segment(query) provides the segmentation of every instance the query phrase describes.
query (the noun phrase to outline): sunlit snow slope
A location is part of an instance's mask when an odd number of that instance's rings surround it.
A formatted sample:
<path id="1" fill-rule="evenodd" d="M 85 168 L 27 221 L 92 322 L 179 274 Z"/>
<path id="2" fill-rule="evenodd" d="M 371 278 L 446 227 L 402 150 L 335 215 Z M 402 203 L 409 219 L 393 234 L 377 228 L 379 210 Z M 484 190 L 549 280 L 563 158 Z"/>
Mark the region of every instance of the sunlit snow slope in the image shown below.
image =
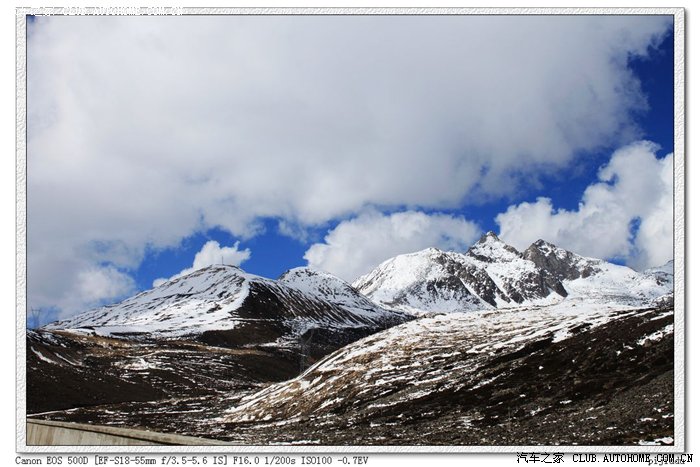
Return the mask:
<path id="1" fill-rule="evenodd" d="M 673 434 L 673 308 L 638 308 L 587 303 L 577 298 L 553 305 L 455 313 L 426 317 L 385 330 L 337 350 L 291 381 L 274 384 L 235 403 L 221 418 L 231 432 L 255 430 L 246 441 L 255 442 L 260 432 L 283 440 L 327 444 L 523 444 L 628 444 L 651 443 L 661 435 Z"/>

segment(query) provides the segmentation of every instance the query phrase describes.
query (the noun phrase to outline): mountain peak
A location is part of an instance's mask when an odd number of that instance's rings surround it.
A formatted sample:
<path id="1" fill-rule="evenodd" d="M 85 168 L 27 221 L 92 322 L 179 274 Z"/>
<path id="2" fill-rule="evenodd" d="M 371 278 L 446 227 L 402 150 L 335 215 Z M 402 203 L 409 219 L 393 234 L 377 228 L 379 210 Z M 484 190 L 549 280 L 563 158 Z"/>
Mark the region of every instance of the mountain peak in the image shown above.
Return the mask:
<path id="1" fill-rule="evenodd" d="M 554 248 L 558 248 L 554 244 L 543 239 L 538 239 L 532 244 L 540 247 L 545 246 Z"/>
<path id="2" fill-rule="evenodd" d="M 563 258 L 566 254 L 570 252 L 561 248 L 554 244 L 543 239 L 538 239 L 530 245 L 527 249 L 523 251 L 524 256 L 528 259 L 532 259 L 531 256 L 542 255 L 548 256 L 551 255 L 555 255 Z"/>
<path id="3" fill-rule="evenodd" d="M 557 279 L 545 275 L 531 262 L 524 259 L 519 251 L 500 240 L 494 232 L 488 232 L 465 253 L 445 252 L 431 248 L 414 253 L 397 256 L 383 263 L 370 273 L 361 277 L 354 283 L 354 287 L 377 303 L 407 311 L 463 311 L 498 307 L 526 303 L 548 303 L 566 296 L 566 292 Z"/>
<path id="4" fill-rule="evenodd" d="M 581 256 L 540 238 L 522 252 L 504 242 L 494 232 L 488 231 L 465 254 L 428 249 L 391 258 L 366 275 L 356 280 L 353 286 L 376 303 L 410 312 L 438 311 L 444 312 L 507 307 L 532 304 L 536 305 L 551 304 L 570 296 L 593 300 L 618 300 L 622 303 L 637 303 L 662 294 L 672 285 L 672 264 L 649 270 L 645 274 L 638 274 L 629 268 L 608 263 L 602 260 Z"/>
<path id="5" fill-rule="evenodd" d="M 296 268 L 286 272 L 277 281 L 250 274 L 235 265 L 215 264 L 182 275 L 116 304 L 87 311 L 64 321 L 50 323 L 44 329 L 87 329 L 100 335 L 183 336 L 199 336 L 205 339 L 211 338 L 220 343 L 237 345 L 250 340 L 251 336 L 257 339 L 278 338 L 281 331 L 288 338 L 303 334 L 310 327 L 322 327 L 326 329 L 362 328 L 359 334 L 376 331 L 388 324 L 405 321 L 407 317 L 400 313 L 379 307 L 360 294 L 346 282 L 328 273 L 307 268 Z M 262 334 L 257 335 L 255 329 L 263 329 Z M 260 321 L 270 324 L 247 324 Z M 226 335 L 216 334 L 226 330 Z"/>
<path id="6" fill-rule="evenodd" d="M 435 247 L 432 246 L 419 251 L 413 253 L 409 253 L 403 256 L 411 256 L 422 257 L 435 258 L 433 257 L 444 255 L 446 252 Z"/>
<path id="7" fill-rule="evenodd" d="M 481 237 L 477 243 L 477 244 L 481 244 L 495 241 L 498 242 L 502 242 L 498 236 L 493 231 L 489 231 L 484 234 Z"/>
<path id="8" fill-rule="evenodd" d="M 320 270 L 308 267 L 297 267 L 284 272 L 277 280 L 277 282 L 294 288 L 302 289 L 306 291 L 313 291 L 317 288 L 322 287 L 347 288 L 352 287 L 347 282 L 325 271 Z"/>
<path id="9" fill-rule="evenodd" d="M 177 288 L 190 287 L 191 283 L 207 283 L 211 285 L 218 283 L 232 280 L 238 282 L 245 279 L 259 279 L 264 280 L 264 278 L 247 273 L 239 267 L 233 265 L 221 264 L 213 264 L 196 269 L 184 271 L 166 280 L 161 281 L 151 290 L 163 292 L 167 290 L 174 290 Z M 152 292 L 150 291 L 145 291 L 138 295 Z"/>
<path id="10" fill-rule="evenodd" d="M 571 280 L 588 277 L 598 271 L 600 262 L 602 261 L 584 257 L 564 249 L 542 239 L 539 239 L 527 248 L 523 253 L 524 258 L 533 262 L 539 267 L 547 270 L 554 274 L 559 280 Z"/>
<path id="11" fill-rule="evenodd" d="M 305 277 L 322 276 L 328 274 L 328 273 L 306 266 L 302 266 L 300 267 L 296 267 L 288 270 L 283 273 L 278 277 L 278 281 L 295 277 Z"/>
<path id="12" fill-rule="evenodd" d="M 522 256 L 518 250 L 502 241 L 493 231 L 489 231 L 481 237 L 479 241 L 469 248 L 467 255 L 479 260 L 487 262 L 502 261 L 509 261 L 515 258 Z"/>

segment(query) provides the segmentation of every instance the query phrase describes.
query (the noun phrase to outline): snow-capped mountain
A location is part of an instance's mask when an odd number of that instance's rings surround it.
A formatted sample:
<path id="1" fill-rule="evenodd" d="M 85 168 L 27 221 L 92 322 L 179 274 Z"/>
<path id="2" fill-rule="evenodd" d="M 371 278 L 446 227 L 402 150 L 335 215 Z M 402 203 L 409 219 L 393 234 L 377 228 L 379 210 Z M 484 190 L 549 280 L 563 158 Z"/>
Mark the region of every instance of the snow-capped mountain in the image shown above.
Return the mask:
<path id="1" fill-rule="evenodd" d="M 528 305 L 544 305 L 558 302 L 564 299 L 609 302 L 636 305 L 651 301 L 672 292 L 672 265 L 640 273 L 630 268 L 578 255 L 541 240 L 534 243 L 522 253 L 499 239 L 493 232 L 489 232 L 465 253 L 446 252 L 433 248 L 389 259 L 368 274 L 357 279 L 353 286 L 379 305 L 411 312 L 430 311 L 449 312 Z"/>
<path id="2" fill-rule="evenodd" d="M 331 275 L 304 268 L 290 270 L 277 280 L 262 278 L 232 266 L 214 265 L 171 280 L 114 305 L 99 308 L 27 333 L 28 410 L 38 412 L 83 406 L 143 401 L 163 398 L 242 394 L 260 385 L 292 377 L 332 351 L 376 332 L 413 319 L 406 314 L 382 308 L 361 295 L 345 282 Z"/>
<path id="3" fill-rule="evenodd" d="M 354 328 L 381 329 L 408 319 L 401 313 L 387 310 L 369 301 L 340 279 L 305 268 L 300 268 L 287 272 L 277 281 L 246 273 L 238 267 L 223 265 L 214 265 L 171 280 L 155 288 L 141 293 L 116 304 L 89 311 L 66 320 L 51 323 L 43 328 L 47 330 L 67 329 L 94 332 L 98 335 L 168 337 L 202 335 L 211 337 L 213 332 L 227 331 L 226 343 L 246 343 L 247 336 L 264 334 L 271 339 L 291 335 L 300 335 L 312 328 Z"/>

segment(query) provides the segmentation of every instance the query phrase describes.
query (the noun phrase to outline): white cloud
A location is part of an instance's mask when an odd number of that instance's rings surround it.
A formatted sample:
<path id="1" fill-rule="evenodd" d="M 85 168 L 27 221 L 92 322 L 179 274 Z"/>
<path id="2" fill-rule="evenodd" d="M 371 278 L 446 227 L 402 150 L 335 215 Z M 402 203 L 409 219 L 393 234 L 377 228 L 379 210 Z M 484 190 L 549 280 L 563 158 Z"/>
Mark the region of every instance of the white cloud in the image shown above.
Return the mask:
<path id="1" fill-rule="evenodd" d="M 657 146 L 647 141 L 633 143 L 620 149 L 613 154 L 608 164 L 600 169 L 598 176 L 600 181 L 589 186 L 584 193 L 577 211 L 570 211 L 562 209 L 555 210 L 550 199 L 542 197 L 533 203 L 526 202 L 509 207 L 507 211 L 498 215 L 496 221 L 500 227 L 500 237 L 521 250 L 540 238 L 584 255 L 602 258 L 623 258 L 630 265 L 639 269 L 660 265 L 671 259 L 673 254 L 673 155 L 669 154 L 660 160 L 655 157 Z M 638 230 L 634 232 L 633 226 L 638 223 Z"/>
<path id="2" fill-rule="evenodd" d="M 136 291 L 136 286 L 131 276 L 118 270 L 112 266 L 86 266 L 82 269 L 78 269 L 77 275 L 68 278 L 74 281 L 66 286 L 72 293 L 60 295 L 55 304 L 59 318 L 66 317 L 89 308 L 101 305 L 105 302 L 121 299 Z"/>
<path id="3" fill-rule="evenodd" d="M 279 220 L 277 226 L 277 232 L 281 235 L 297 240 L 302 243 L 306 243 L 310 241 L 310 232 L 303 226 L 296 223 L 291 222 L 284 220 Z"/>
<path id="4" fill-rule="evenodd" d="M 224 264 L 238 266 L 242 263 L 250 258 L 251 254 L 250 249 L 239 250 L 239 242 L 235 242 L 233 246 L 229 247 L 221 247 L 217 241 L 211 240 L 204 244 L 201 250 L 195 254 L 192 267 L 184 269 L 179 273 L 167 279 L 161 278 L 154 280 L 153 287 L 156 287 L 169 280 L 186 275 L 196 270 L 215 264 Z"/>
<path id="5" fill-rule="evenodd" d="M 642 55 L 670 28 L 669 18 L 648 16 L 249 16 L 203 17 L 37 17 L 28 37 L 28 293 L 31 306 L 52 306 L 75 292 L 76 277 L 84 268 L 106 263 L 127 271 L 140 265 L 146 248 L 172 247 L 193 233 L 217 226 L 241 238 L 255 234 L 261 217 L 274 217 L 298 225 L 320 225 L 332 219 L 353 215 L 367 206 L 441 208 L 457 207 L 472 195 L 485 197 L 513 193 L 526 176 L 567 166 L 576 153 L 627 140 L 637 132 L 632 116 L 646 105 L 638 82 L 626 64 L 631 56 Z"/>
<path id="6" fill-rule="evenodd" d="M 98 302 L 106 297 L 111 298 L 119 297 L 129 293 L 135 289 L 132 278 L 112 267 L 103 267 L 101 268 L 92 268 L 82 271 L 78 275 L 78 282 L 77 287 L 80 294 L 80 301 L 87 302 Z"/>
<path id="7" fill-rule="evenodd" d="M 350 282 L 363 274 L 367 273 L 383 261 L 396 255 L 412 252 L 431 247 L 449 250 L 465 250 L 478 238 L 480 230 L 475 224 L 462 218 L 443 214 L 429 214 L 413 211 L 408 211 L 384 215 L 373 210 L 350 220 L 343 221 L 327 234 L 323 243 L 316 243 L 307 250 L 304 257 L 311 267 L 327 271 Z"/>

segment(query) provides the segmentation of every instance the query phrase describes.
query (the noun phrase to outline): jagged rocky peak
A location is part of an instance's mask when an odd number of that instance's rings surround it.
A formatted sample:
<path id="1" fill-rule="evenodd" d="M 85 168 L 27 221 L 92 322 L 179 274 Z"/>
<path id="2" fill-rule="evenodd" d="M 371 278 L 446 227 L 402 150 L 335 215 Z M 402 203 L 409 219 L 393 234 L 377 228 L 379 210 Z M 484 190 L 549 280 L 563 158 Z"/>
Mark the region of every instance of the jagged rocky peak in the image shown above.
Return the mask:
<path id="1" fill-rule="evenodd" d="M 475 260 L 491 277 L 495 278 L 506 298 L 505 302 L 511 304 L 515 303 L 519 304 L 529 301 L 543 299 L 549 296 L 552 292 L 562 297 L 566 297 L 567 293 L 559 279 L 544 269 L 525 259 L 517 249 L 501 240 L 494 232 L 490 231 L 482 236 L 479 241 L 468 250 L 466 256 Z"/>
<path id="2" fill-rule="evenodd" d="M 540 239 L 535 242 L 523 252 L 523 258 L 531 261 L 540 268 L 546 270 L 560 280 L 572 280 L 589 277 L 599 271 L 600 260 L 590 258 L 586 258 L 566 250 L 542 239 Z"/>
<path id="3" fill-rule="evenodd" d="M 499 237 L 492 231 L 488 231 L 482 235 L 480 239 L 477 243 L 486 243 L 492 241 L 500 242 L 501 241 Z"/>
<path id="4" fill-rule="evenodd" d="M 520 258 L 521 254 L 518 250 L 504 242 L 492 231 L 488 231 L 467 251 L 467 255 L 475 258 L 481 261 L 489 262 L 500 261 L 508 261 L 516 258 Z"/>
<path id="5" fill-rule="evenodd" d="M 428 248 L 417 252 L 396 256 L 384 262 L 368 274 L 357 279 L 353 284 L 358 291 L 380 305 L 411 312 L 418 310 L 425 311 L 453 311 L 467 309 L 481 308 L 486 304 L 471 291 L 459 276 L 465 275 L 474 267 L 464 263 L 465 256 L 451 252 L 445 252 L 435 248 Z M 486 276 L 483 280 L 491 282 Z M 481 288 L 489 284 L 480 284 Z"/>
<path id="6" fill-rule="evenodd" d="M 354 282 L 354 287 L 376 303 L 412 313 L 417 310 L 444 312 L 529 305 L 547 305 L 566 299 L 612 302 L 626 304 L 648 303 L 655 298 L 672 292 L 672 265 L 667 265 L 638 273 L 628 267 L 578 255 L 544 240 L 538 240 L 522 253 L 501 240 L 494 232 L 487 232 L 465 254 L 442 251 L 432 248 L 391 258 L 366 275 Z"/>

